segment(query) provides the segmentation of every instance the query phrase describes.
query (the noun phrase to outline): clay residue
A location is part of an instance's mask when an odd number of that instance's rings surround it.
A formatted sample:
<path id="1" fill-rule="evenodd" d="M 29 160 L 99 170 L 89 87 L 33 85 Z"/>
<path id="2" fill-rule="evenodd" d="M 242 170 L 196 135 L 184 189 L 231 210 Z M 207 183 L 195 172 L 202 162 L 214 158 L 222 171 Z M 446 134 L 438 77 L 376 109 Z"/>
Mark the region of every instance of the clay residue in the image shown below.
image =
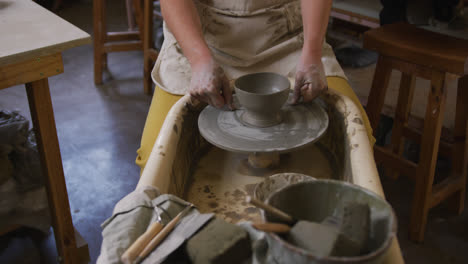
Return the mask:
<path id="1" fill-rule="evenodd" d="M 218 207 L 220 205 L 216 202 L 211 202 L 207 205 L 209 205 L 209 207 L 214 209 Z"/>
<path id="2" fill-rule="evenodd" d="M 278 14 L 280 15 L 276 15 L 269 17 L 269 18 L 266 23 L 267 24 L 272 24 L 272 23 L 277 21 L 283 18 L 283 14 Z"/>
<path id="3" fill-rule="evenodd" d="M 243 218 L 242 215 L 238 214 L 237 212 L 231 211 L 230 212 L 226 212 L 224 215 L 229 218 L 230 218 L 236 222 L 242 219 Z"/>
<path id="4" fill-rule="evenodd" d="M 204 213 L 213 212 L 219 217 L 229 222 L 234 223 L 241 221 L 261 221 L 259 211 L 245 201 L 246 195 L 253 195 L 257 184 L 265 180 L 249 173 L 252 171 L 247 169 L 242 173 L 238 171 L 239 167 L 246 161 L 247 155 L 234 153 L 225 151 L 218 148 L 211 148 L 200 160 L 196 167 L 192 181 L 185 199 L 195 204 L 200 211 Z M 280 164 L 277 168 L 264 170 L 265 176 L 269 176 L 276 173 L 293 172 L 301 173 L 313 176 L 319 178 L 330 177 L 333 172 L 331 168 L 327 157 L 323 155 L 324 153 L 314 145 L 312 148 L 305 148 L 296 152 L 286 155 L 281 155 Z M 295 180 L 291 177 L 287 177 L 290 182 Z M 278 184 L 277 179 L 273 183 Z"/>
<path id="5" fill-rule="evenodd" d="M 248 207 L 244 209 L 244 212 L 248 214 L 256 214 L 258 213 L 258 209 L 254 207 Z"/>
<path id="6" fill-rule="evenodd" d="M 176 134 L 178 134 L 178 128 L 176 124 L 174 124 L 173 129 Z"/>
<path id="7" fill-rule="evenodd" d="M 0 9 L 2 9 L 6 8 L 13 3 L 9 2 L 11 1 L 4 1 L 0 2 Z"/>
<path id="8" fill-rule="evenodd" d="M 232 193 L 232 197 L 233 196 L 235 200 L 245 200 L 245 196 L 246 196 L 244 192 L 238 189 L 237 189 Z"/>
<path id="9" fill-rule="evenodd" d="M 363 122 L 361 118 L 356 117 L 356 118 L 353 119 L 352 122 L 362 125 L 363 125 Z"/>
<path id="10" fill-rule="evenodd" d="M 245 189 L 248 195 L 253 196 L 255 188 L 258 185 L 256 184 L 247 184 L 246 186 L 245 184 Z"/>

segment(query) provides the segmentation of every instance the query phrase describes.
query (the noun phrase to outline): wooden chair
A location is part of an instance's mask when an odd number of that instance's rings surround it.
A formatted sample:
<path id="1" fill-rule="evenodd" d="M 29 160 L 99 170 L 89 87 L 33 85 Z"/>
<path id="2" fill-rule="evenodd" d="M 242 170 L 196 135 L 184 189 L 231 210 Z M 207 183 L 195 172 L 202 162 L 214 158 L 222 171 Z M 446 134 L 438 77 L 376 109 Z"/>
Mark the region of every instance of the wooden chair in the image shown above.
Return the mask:
<path id="1" fill-rule="evenodd" d="M 379 53 L 378 60 L 366 110 L 370 120 L 372 128 L 376 131 L 392 69 L 400 70 L 402 74 L 390 146 L 383 147 L 374 146 L 376 161 L 408 176 L 414 176 L 415 185 L 410 224 L 410 240 L 423 242 L 426 223 L 429 210 L 443 201 L 448 200 L 450 207 L 460 214 L 463 210 L 465 196 L 468 159 L 467 128 L 468 100 L 468 41 L 455 38 L 423 30 L 408 24 L 401 23 L 384 26 L 380 28 L 367 31 L 364 36 L 364 47 Z M 447 72 L 460 76 L 458 82 L 455 121 L 452 142 L 440 142 L 442 123 L 446 99 L 445 76 Z M 424 121 L 424 127 L 422 133 L 408 126 L 408 121 L 414 90 L 415 76 L 430 80 L 431 84 Z M 452 174 L 439 183 L 433 185 L 436 164 L 439 148 L 442 153 L 447 153 L 452 159 Z M 403 138 L 408 138 L 420 144 L 420 156 L 417 164 L 401 157 L 403 149 Z"/>
<path id="2" fill-rule="evenodd" d="M 138 25 L 138 30 L 131 30 L 120 32 L 107 32 L 106 25 L 106 7 L 105 0 L 95 0 L 93 3 L 94 37 L 94 80 L 95 84 L 102 84 L 102 78 L 103 70 L 107 65 L 107 54 L 113 52 L 117 52 L 137 50 L 143 50 L 144 58 L 144 92 L 151 95 L 152 91 L 151 68 L 158 56 L 158 52 L 154 49 L 153 32 L 153 18 L 154 14 L 153 7 L 153 0 L 132 0 L 135 13 L 135 17 Z M 163 19 L 159 13 L 158 18 Z"/>

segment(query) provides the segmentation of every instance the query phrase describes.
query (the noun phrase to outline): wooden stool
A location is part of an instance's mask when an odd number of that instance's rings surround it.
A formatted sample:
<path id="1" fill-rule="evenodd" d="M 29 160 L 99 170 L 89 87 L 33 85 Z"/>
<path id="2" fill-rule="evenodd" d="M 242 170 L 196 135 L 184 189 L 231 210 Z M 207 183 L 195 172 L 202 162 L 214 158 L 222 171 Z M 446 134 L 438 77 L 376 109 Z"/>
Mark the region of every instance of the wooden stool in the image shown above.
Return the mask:
<path id="1" fill-rule="evenodd" d="M 443 201 L 449 199 L 450 207 L 461 213 L 464 207 L 467 167 L 468 162 L 467 125 L 468 103 L 468 41 L 455 38 L 420 29 L 408 24 L 401 23 L 384 26 L 380 28 L 367 31 L 364 36 L 364 48 L 376 51 L 379 55 L 371 90 L 368 98 L 367 111 L 372 128 L 376 131 L 384 101 L 392 69 L 400 70 L 402 74 L 390 146 L 383 147 L 374 146 L 376 161 L 404 174 L 415 178 L 415 190 L 413 199 L 410 226 L 410 239 L 419 242 L 423 241 L 427 217 L 429 210 Z M 454 135 L 453 142 L 441 144 L 441 151 L 446 150 L 452 158 L 452 174 L 441 182 L 433 186 L 436 163 L 439 147 L 446 96 L 445 81 L 446 72 L 460 76 L 458 81 Z M 408 118 L 410 111 L 414 89 L 415 76 L 431 80 L 431 89 L 429 93 L 422 134 L 408 126 Z M 411 139 L 420 144 L 420 158 L 417 164 L 401 157 L 403 149 L 403 137 Z"/>
<path id="2" fill-rule="evenodd" d="M 153 0 L 144 0 L 144 11 L 142 24 L 139 24 L 140 28 L 144 28 L 143 41 L 144 63 L 144 92 L 151 95 L 153 82 L 151 75 L 152 70 L 153 66 L 157 59 L 159 52 L 154 48 L 153 27 L 153 18 L 158 18 L 159 20 L 163 20 L 161 13 L 155 11 L 153 7 L 154 7 L 153 2 L 158 2 Z"/>
<path id="3" fill-rule="evenodd" d="M 93 0 L 94 40 L 94 80 L 95 84 L 102 84 L 102 74 L 103 70 L 107 65 L 107 53 L 116 52 L 138 50 L 143 50 L 144 56 L 144 91 L 147 95 L 152 93 L 151 67 L 157 57 L 158 53 L 153 47 L 153 0 L 133 0 L 133 4 L 135 11 L 135 15 L 139 30 L 131 30 L 120 32 L 107 32 L 106 25 L 106 17 L 105 0 Z"/>

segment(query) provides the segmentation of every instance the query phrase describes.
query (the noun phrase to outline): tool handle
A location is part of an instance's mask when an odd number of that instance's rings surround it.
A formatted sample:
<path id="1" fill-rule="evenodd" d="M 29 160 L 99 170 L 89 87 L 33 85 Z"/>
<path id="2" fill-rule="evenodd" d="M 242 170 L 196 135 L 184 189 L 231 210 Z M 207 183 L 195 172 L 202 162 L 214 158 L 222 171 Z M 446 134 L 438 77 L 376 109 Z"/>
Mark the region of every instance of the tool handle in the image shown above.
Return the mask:
<path id="1" fill-rule="evenodd" d="M 124 253 L 121 257 L 122 262 L 125 264 L 129 264 L 133 263 L 142 250 L 143 250 L 148 243 L 154 237 L 160 232 L 163 227 L 163 225 L 159 222 L 153 222 L 148 228 Z"/>
<path id="2" fill-rule="evenodd" d="M 271 214 L 285 222 L 290 223 L 288 224 L 293 224 L 296 222 L 294 218 L 282 211 L 257 199 L 250 197 L 252 196 L 247 196 L 246 201 L 251 204 L 266 211 Z"/>
<path id="3" fill-rule="evenodd" d="M 168 223 L 147 245 L 139 255 L 137 259 L 138 259 L 137 263 L 145 258 L 155 247 L 159 245 L 164 238 L 172 231 L 178 222 L 182 217 L 183 216 L 183 212 L 181 212 Z"/>
<path id="4" fill-rule="evenodd" d="M 280 234 L 285 234 L 290 232 L 291 227 L 287 225 L 278 223 L 265 222 L 261 222 L 259 223 L 253 223 L 252 225 L 255 229 L 266 232 L 270 232 Z"/>

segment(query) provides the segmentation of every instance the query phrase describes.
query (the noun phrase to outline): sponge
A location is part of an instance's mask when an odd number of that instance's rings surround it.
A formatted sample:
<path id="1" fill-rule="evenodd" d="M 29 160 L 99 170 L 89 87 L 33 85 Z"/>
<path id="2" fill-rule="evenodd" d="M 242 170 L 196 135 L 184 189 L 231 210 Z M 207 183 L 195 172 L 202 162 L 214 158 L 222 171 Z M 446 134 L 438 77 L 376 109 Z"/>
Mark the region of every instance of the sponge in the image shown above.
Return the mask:
<path id="1" fill-rule="evenodd" d="M 218 218 L 215 218 L 187 242 L 186 249 L 188 255 L 193 264 L 234 264 L 240 263 L 247 259 L 251 256 L 251 245 L 249 237 L 246 231 L 240 227 L 236 225 L 228 223 Z"/>

